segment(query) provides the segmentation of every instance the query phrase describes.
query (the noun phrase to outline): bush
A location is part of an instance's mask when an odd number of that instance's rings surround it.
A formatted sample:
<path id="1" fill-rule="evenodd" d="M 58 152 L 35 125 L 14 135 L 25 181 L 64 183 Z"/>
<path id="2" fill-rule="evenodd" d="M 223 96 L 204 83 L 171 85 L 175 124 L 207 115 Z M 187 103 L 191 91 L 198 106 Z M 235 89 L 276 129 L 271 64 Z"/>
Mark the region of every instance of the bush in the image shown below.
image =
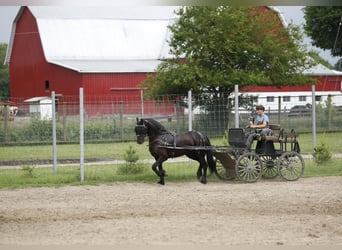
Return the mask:
<path id="1" fill-rule="evenodd" d="M 318 165 L 323 165 L 330 161 L 332 157 L 332 154 L 329 149 L 323 141 L 320 145 L 314 148 L 313 159 L 314 157 L 314 162 Z"/>
<path id="2" fill-rule="evenodd" d="M 34 166 L 26 165 L 22 165 L 21 168 L 22 172 L 23 170 L 27 176 L 31 178 L 35 177 L 34 171 L 36 167 Z"/>
<path id="3" fill-rule="evenodd" d="M 139 157 L 137 154 L 135 149 L 130 145 L 128 149 L 126 151 L 124 155 L 124 158 L 126 162 L 126 164 L 122 165 L 119 166 L 117 170 L 117 174 L 138 174 L 143 172 L 144 170 L 143 166 L 137 164 Z"/>

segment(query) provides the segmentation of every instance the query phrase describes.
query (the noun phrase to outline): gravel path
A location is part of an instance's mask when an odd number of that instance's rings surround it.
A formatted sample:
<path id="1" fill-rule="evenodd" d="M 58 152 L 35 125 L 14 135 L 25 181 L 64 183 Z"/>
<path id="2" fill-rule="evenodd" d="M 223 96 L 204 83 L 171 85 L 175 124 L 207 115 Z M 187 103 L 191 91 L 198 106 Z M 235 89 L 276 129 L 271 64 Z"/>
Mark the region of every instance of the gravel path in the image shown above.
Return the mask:
<path id="1" fill-rule="evenodd" d="M 342 245 L 342 177 L 322 177 L 318 178 L 302 178 L 295 182 L 291 182 L 262 180 L 252 184 L 247 184 L 240 182 L 217 182 L 204 185 L 197 182 L 181 183 L 168 183 L 164 186 L 140 183 L 116 183 L 112 185 L 88 186 L 71 186 L 55 188 L 35 188 L 8 190 L 0 189 L 0 246 L 31 245 L 114 245 L 172 246 L 179 245 L 193 246 L 266 245 Z"/>

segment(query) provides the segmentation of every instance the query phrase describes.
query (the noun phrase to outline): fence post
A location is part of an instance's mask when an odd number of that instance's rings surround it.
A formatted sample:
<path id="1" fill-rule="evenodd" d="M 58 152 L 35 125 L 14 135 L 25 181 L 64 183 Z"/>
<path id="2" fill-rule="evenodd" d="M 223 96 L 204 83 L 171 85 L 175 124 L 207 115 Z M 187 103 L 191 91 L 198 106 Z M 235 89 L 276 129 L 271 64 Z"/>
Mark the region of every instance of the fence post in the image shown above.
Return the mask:
<path id="1" fill-rule="evenodd" d="M 51 92 L 52 106 L 52 126 L 53 144 L 53 170 L 56 174 L 57 170 L 57 146 L 56 129 L 56 104 L 55 95 L 55 91 L 53 91 Z"/>
<path id="2" fill-rule="evenodd" d="M 239 99 L 238 95 L 239 91 L 239 88 L 237 84 L 235 84 L 234 87 L 234 93 L 235 97 L 234 95 L 235 101 L 234 105 L 235 107 L 235 128 L 239 128 L 239 108 L 238 110 L 239 104 Z"/>
<path id="3" fill-rule="evenodd" d="M 80 109 L 79 113 L 80 119 L 80 179 L 83 183 L 84 179 L 84 101 L 83 88 L 80 88 L 79 91 L 79 105 Z"/>
<path id="4" fill-rule="evenodd" d="M 120 101 L 119 105 L 121 106 L 119 106 L 120 110 L 120 138 L 122 142 L 123 139 L 124 130 L 123 127 L 123 101 Z"/>
<path id="5" fill-rule="evenodd" d="M 278 96 L 278 124 L 281 124 L 281 96 Z"/>
<path id="6" fill-rule="evenodd" d="M 8 126 L 9 112 L 9 108 L 6 103 L 4 106 L 4 110 L 3 108 L 4 112 L 4 143 L 7 144 L 8 140 Z"/>
<path id="7" fill-rule="evenodd" d="M 316 111 L 315 98 L 316 100 L 315 95 L 315 85 L 312 85 L 312 137 L 313 147 L 316 148 Z"/>
<path id="8" fill-rule="evenodd" d="M 144 97 L 143 88 L 140 89 L 141 101 L 141 118 L 145 117 L 144 116 Z"/>
<path id="9" fill-rule="evenodd" d="M 191 131 L 192 131 L 192 90 L 189 90 L 188 93 L 188 130 Z"/>

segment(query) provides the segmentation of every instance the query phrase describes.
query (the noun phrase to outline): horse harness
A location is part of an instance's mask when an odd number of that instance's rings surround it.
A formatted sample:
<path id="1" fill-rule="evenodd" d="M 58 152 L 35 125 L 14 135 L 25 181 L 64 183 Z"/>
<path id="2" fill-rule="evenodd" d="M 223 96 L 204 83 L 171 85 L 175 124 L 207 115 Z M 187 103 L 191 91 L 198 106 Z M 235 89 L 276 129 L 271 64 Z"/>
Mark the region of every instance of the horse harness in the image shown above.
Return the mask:
<path id="1" fill-rule="evenodd" d="M 177 134 L 175 132 L 171 131 L 166 131 L 168 132 L 165 132 L 154 140 L 149 143 L 149 148 L 150 148 L 157 143 L 158 143 L 159 146 L 166 147 L 170 147 L 171 149 L 173 148 L 171 155 L 171 157 L 174 157 L 176 148 L 177 146 L 176 142 L 176 138 Z M 147 129 L 146 125 L 136 125 L 136 131 L 139 131 L 139 135 L 137 136 L 144 137 L 145 137 L 147 133 Z M 206 141 L 204 136 L 199 132 L 197 131 L 192 131 L 195 132 L 200 136 L 200 141 L 199 146 L 205 146 Z M 172 138 L 172 143 L 169 142 L 170 140 L 169 141 L 170 135 Z"/>
<path id="2" fill-rule="evenodd" d="M 150 141 L 149 148 L 151 148 L 155 143 L 159 143 L 158 146 L 169 148 L 171 151 L 172 149 L 170 157 L 172 157 L 172 159 L 175 155 L 175 151 L 180 148 L 183 148 L 180 146 L 177 147 L 176 138 L 177 134 L 174 132 L 168 131 L 157 138 L 151 142 Z M 206 142 L 205 138 L 201 133 L 197 131 L 192 131 L 196 133 L 200 136 L 200 142 L 198 146 L 206 146 Z M 170 143 L 168 139 L 169 139 L 171 135 L 172 137 L 172 143 Z"/>

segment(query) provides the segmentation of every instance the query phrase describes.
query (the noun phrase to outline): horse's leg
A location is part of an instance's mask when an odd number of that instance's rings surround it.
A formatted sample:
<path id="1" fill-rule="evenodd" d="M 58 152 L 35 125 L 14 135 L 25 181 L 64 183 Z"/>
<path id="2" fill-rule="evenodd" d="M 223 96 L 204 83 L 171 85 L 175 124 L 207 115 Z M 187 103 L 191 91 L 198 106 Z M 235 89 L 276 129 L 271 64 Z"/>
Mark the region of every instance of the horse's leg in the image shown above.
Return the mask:
<path id="1" fill-rule="evenodd" d="M 202 167 L 200 162 L 197 172 L 197 179 L 200 180 L 202 176 Z"/>
<path id="2" fill-rule="evenodd" d="M 199 164 L 198 169 L 196 174 L 197 176 L 197 178 L 200 182 L 201 180 L 203 175 L 202 172 L 203 165 L 201 161 L 201 154 L 197 151 L 192 151 L 187 153 L 186 152 L 186 156 L 198 162 Z"/>
<path id="3" fill-rule="evenodd" d="M 162 168 L 162 164 L 166 159 L 163 157 L 159 157 L 156 161 L 152 166 L 152 170 L 156 173 L 156 175 L 160 177 L 160 181 L 158 183 L 162 185 L 166 184 L 165 183 L 164 179 L 165 173 L 165 172 Z"/>
<path id="4" fill-rule="evenodd" d="M 161 163 L 158 168 L 159 170 L 159 174 L 165 177 L 167 176 L 166 171 L 163 169 L 162 164 L 163 163 Z"/>
<path id="5" fill-rule="evenodd" d="M 203 174 L 200 178 L 200 181 L 202 184 L 206 184 L 207 182 L 206 176 L 207 172 L 207 164 L 205 160 L 205 156 L 201 154 L 200 155 L 200 166 L 203 170 Z"/>
<path id="6" fill-rule="evenodd" d="M 203 165 L 203 174 L 201 178 L 200 177 L 200 181 L 202 184 L 206 184 L 207 182 L 206 173 L 207 175 L 207 166 L 205 162 Z"/>

